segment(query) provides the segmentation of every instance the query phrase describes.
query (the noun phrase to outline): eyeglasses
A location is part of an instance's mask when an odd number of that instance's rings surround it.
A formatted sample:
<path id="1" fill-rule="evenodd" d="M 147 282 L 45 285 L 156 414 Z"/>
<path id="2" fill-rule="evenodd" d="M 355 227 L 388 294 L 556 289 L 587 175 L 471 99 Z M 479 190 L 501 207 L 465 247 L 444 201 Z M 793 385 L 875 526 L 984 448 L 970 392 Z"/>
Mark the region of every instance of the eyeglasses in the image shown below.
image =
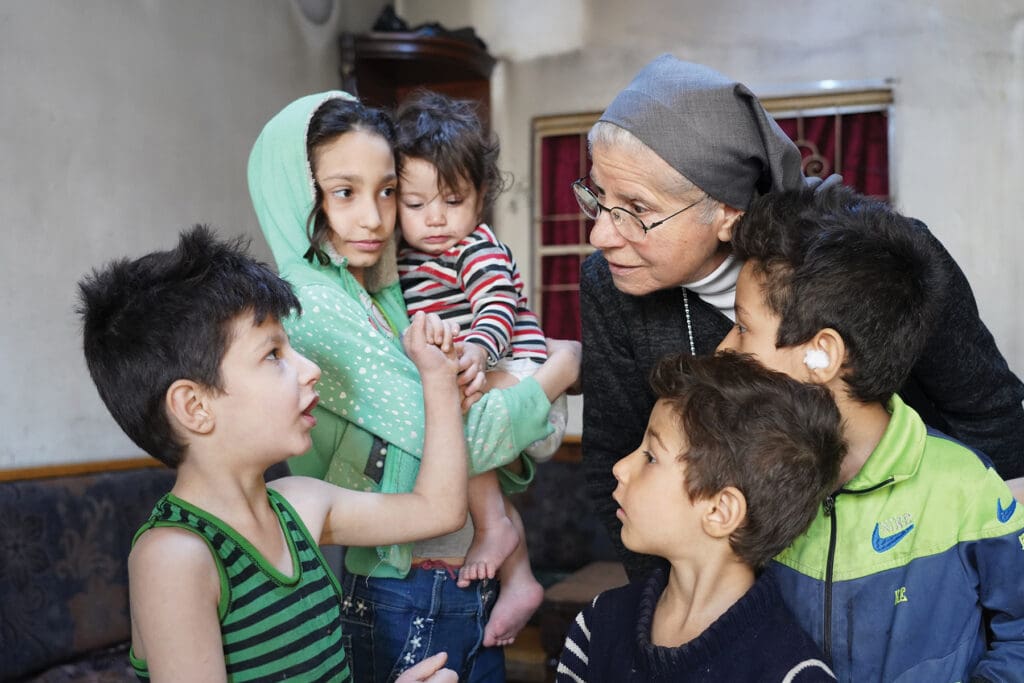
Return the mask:
<path id="1" fill-rule="evenodd" d="M 602 211 L 609 213 L 613 225 L 622 237 L 630 241 L 639 241 L 643 240 L 647 232 L 657 227 L 701 202 L 706 197 L 706 193 L 699 199 L 663 219 L 647 225 L 637 216 L 628 210 L 621 207 L 607 207 L 599 203 L 598 198 L 585 183 L 586 178 L 580 178 L 572 183 L 572 189 L 581 210 L 589 218 L 596 221 Z"/>

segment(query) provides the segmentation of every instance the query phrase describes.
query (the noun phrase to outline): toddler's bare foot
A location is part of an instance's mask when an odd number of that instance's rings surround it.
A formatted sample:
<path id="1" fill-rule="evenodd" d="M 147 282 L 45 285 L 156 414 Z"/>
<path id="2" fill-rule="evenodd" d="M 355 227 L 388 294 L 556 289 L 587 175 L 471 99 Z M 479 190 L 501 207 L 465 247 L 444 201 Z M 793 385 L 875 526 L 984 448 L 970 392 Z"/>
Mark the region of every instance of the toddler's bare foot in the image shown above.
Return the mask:
<path id="1" fill-rule="evenodd" d="M 468 587 L 473 580 L 493 579 L 501 565 L 515 550 L 519 544 L 520 538 L 515 526 L 509 518 L 503 516 L 501 521 L 494 526 L 485 527 L 475 526 L 473 541 L 466 555 L 464 563 L 459 572 L 457 585 L 462 588 Z"/>
<path id="2" fill-rule="evenodd" d="M 542 602 L 544 593 L 543 588 L 526 565 L 525 571 L 508 572 L 512 576 L 506 577 L 503 572 L 500 594 L 485 628 L 483 643 L 485 647 L 510 645 Z"/>

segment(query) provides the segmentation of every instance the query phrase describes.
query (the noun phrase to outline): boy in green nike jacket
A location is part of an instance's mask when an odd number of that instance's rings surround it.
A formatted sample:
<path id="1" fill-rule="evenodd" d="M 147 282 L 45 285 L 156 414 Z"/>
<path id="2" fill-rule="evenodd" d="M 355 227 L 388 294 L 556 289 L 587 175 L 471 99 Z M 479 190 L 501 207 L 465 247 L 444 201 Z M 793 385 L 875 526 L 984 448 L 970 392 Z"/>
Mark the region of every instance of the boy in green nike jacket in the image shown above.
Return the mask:
<path id="1" fill-rule="evenodd" d="M 848 452 L 840 471 L 839 487 L 826 501 L 807 531 L 769 565 L 800 624 L 822 646 L 839 681 L 1024 681 L 1024 515 L 986 457 L 932 429 L 894 393 L 906 381 L 932 325 L 956 322 L 935 319 L 944 295 L 942 260 L 949 258 L 918 224 L 878 202 L 839 187 L 815 194 L 812 190 L 775 193 L 758 199 L 736 227 L 732 242 L 738 258 L 745 260 L 737 285 L 735 326 L 719 347 L 753 354 L 765 364 L 801 380 L 829 386 L 843 415 Z"/>

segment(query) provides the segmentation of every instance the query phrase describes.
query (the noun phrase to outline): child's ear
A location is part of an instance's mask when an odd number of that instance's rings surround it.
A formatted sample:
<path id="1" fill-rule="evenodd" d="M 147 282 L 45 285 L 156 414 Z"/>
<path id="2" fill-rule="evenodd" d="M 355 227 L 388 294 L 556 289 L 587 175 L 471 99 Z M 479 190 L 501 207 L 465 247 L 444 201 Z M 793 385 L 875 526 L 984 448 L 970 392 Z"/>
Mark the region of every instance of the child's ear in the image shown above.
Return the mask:
<path id="1" fill-rule="evenodd" d="M 747 513 L 747 503 L 744 495 L 737 487 L 728 486 L 712 496 L 702 518 L 703 530 L 710 536 L 714 538 L 728 538 L 744 523 Z"/>
<path id="2" fill-rule="evenodd" d="M 200 434 L 208 434 L 214 427 L 214 417 L 209 405 L 208 392 L 194 381 L 181 379 L 174 382 L 169 388 L 166 395 L 166 407 L 168 414 L 176 420 L 185 430 Z"/>
<path id="3" fill-rule="evenodd" d="M 828 384 L 838 377 L 846 356 L 845 343 L 841 335 L 834 328 L 823 328 L 809 341 L 803 345 L 800 350 L 803 354 L 803 363 L 806 374 L 805 381 L 818 384 Z"/>

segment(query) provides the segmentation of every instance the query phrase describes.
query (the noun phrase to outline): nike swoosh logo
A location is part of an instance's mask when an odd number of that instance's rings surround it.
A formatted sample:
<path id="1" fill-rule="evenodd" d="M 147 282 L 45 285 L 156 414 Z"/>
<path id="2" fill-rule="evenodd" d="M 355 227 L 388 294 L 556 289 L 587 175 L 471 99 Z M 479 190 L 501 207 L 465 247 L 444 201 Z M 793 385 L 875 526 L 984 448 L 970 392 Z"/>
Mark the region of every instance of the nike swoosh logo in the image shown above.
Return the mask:
<path id="1" fill-rule="evenodd" d="M 914 526 L 913 523 L 899 532 L 885 537 L 881 536 L 879 532 L 879 524 L 876 523 L 872 536 L 872 547 L 878 553 L 882 553 L 891 549 L 906 537 L 913 530 Z"/>
<path id="2" fill-rule="evenodd" d="M 1008 508 L 1004 509 L 1001 502 L 1001 499 L 997 499 L 997 518 L 1001 524 L 1008 522 L 1014 513 L 1017 505 L 1016 499 L 1013 499 Z"/>

